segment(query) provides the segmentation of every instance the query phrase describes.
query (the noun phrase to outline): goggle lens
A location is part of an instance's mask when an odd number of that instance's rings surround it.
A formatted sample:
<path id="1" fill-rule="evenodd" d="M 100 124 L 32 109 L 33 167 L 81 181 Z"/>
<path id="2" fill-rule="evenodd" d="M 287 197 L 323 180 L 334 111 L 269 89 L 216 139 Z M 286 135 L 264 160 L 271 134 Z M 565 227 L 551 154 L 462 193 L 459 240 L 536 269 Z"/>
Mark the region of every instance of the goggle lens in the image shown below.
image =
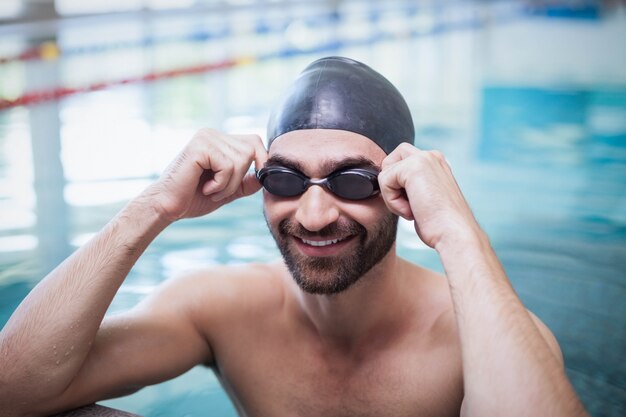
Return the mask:
<path id="1" fill-rule="evenodd" d="M 283 197 L 291 197 L 296 196 L 304 192 L 303 182 L 301 177 L 295 173 L 289 172 L 269 172 L 264 178 L 262 182 L 263 187 L 271 193 Z"/>
<path id="2" fill-rule="evenodd" d="M 368 198 L 374 196 L 379 192 L 379 188 L 377 180 L 377 172 L 371 170 L 358 168 L 348 169 L 331 174 L 329 177 L 318 180 L 313 180 L 294 170 L 284 167 L 267 167 L 257 171 L 257 178 L 264 188 L 271 194 L 282 197 L 293 197 L 303 194 L 309 186 L 316 185 L 324 186 L 339 197 L 351 200 L 359 200 Z"/>

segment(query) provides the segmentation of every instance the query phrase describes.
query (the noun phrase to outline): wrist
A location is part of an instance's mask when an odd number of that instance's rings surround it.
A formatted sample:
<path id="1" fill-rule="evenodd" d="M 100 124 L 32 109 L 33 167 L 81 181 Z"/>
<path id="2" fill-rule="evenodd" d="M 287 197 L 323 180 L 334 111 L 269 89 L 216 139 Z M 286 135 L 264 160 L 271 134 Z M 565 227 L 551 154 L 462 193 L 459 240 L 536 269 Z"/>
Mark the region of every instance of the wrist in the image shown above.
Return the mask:
<path id="1" fill-rule="evenodd" d="M 155 197 L 155 191 L 150 187 L 130 201 L 120 214 L 120 218 L 129 221 L 143 229 L 147 235 L 157 235 L 176 220 L 169 218 Z"/>
<path id="2" fill-rule="evenodd" d="M 153 184 L 148 187 L 138 196 L 129 203 L 129 206 L 141 211 L 156 225 L 154 226 L 165 228 L 180 218 L 171 215 L 171 210 L 168 210 L 162 199 L 163 191 L 155 184 Z"/>
<path id="3" fill-rule="evenodd" d="M 506 275 L 493 249 L 486 233 L 476 225 L 475 229 L 459 231 L 440 241 L 436 248 L 453 294 L 472 292 L 479 288 L 486 289 L 482 284 L 477 287 L 478 283 L 489 283 L 493 284 L 498 281 L 506 285 L 506 288 L 510 288 Z"/>
<path id="4" fill-rule="evenodd" d="M 490 246 L 489 238 L 480 227 L 477 223 L 475 225 L 466 227 L 459 227 L 452 230 L 440 238 L 434 248 L 439 254 L 441 258 L 448 255 L 457 256 L 462 253 L 466 253 L 475 248 L 482 251 L 485 248 Z"/>

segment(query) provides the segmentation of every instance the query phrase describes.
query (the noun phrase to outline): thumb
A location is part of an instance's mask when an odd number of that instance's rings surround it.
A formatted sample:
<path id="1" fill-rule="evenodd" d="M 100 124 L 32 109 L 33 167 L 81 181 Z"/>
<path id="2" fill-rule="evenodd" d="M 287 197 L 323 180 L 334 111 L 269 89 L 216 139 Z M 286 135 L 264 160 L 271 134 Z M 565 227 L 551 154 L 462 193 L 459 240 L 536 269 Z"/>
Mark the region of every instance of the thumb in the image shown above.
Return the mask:
<path id="1" fill-rule="evenodd" d="M 247 172 L 242 181 L 241 188 L 242 196 L 248 196 L 253 194 L 258 191 L 261 187 L 261 185 L 257 179 L 255 172 Z"/>
<path id="2" fill-rule="evenodd" d="M 391 193 L 385 192 L 383 195 L 383 199 L 387 207 L 392 213 L 400 216 L 408 220 L 414 220 L 414 216 L 412 212 L 410 204 L 404 192 L 396 193 Z"/>
<path id="3" fill-rule="evenodd" d="M 381 194 L 387 207 L 392 213 L 400 216 L 408 220 L 413 220 L 413 215 L 410 203 L 405 189 L 400 180 L 399 175 L 398 165 L 397 165 L 384 169 L 379 175 L 378 180 Z"/>

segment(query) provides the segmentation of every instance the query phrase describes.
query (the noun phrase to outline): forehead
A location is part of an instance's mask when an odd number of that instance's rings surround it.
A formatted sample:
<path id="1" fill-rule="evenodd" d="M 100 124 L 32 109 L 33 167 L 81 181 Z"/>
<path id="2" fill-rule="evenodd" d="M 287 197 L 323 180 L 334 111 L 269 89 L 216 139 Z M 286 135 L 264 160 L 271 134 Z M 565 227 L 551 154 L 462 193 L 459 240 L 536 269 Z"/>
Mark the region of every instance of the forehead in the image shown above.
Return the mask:
<path id="1" fill-rule="evenodd" d="M 313 168 L 328 160 L 338 161 L 342 159 L 364 157 L 369 159 L 379 166 L 386 155 L 384 151 L 371 140 L 357 133 L 342 130 L 322 129 L 311 129 L 307 130 L 297 130 L 286 133 L 275 140 L 270 147 L 269 153 L 270 157 L 277 155 L 281 157 L 296 161 L 309 168 Z"/>

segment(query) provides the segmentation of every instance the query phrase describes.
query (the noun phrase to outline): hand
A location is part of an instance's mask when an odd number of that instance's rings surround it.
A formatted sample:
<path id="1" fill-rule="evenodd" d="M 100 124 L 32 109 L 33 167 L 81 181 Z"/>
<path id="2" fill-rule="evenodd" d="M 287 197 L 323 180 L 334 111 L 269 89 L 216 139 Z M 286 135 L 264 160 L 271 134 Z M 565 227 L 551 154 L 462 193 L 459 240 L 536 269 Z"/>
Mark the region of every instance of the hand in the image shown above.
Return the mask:
<path id="1" fill-rule="evenodd" d="M 383 160 L 381 173 L 378 178 L 383 198 L 390 211 L 408 220 L 414 220 L 415 230 L 422 241 L 434 249 L 444 239 L 457 237 L 465 233 L 469 233 L 480 229 L 443 155 L 437 151 L 422 151 L 409 144 L 401 144 Z"/>
<path id="2" fill-rule="evenodd" d="M 168 167 L 157 182 L 147 190 L 148 197 L 162 215 L 170 221 L 204 215 L 240 197 L 251 195 L 261 188 L 253 172 L 247 172 L 253 160 L 257 168 L 261 168 L 267 159 L 267 153 L 259 136 L 255 135 L 227 135 L 212 129 L 202 129 L 196 133 L 192 139 Z"/>

